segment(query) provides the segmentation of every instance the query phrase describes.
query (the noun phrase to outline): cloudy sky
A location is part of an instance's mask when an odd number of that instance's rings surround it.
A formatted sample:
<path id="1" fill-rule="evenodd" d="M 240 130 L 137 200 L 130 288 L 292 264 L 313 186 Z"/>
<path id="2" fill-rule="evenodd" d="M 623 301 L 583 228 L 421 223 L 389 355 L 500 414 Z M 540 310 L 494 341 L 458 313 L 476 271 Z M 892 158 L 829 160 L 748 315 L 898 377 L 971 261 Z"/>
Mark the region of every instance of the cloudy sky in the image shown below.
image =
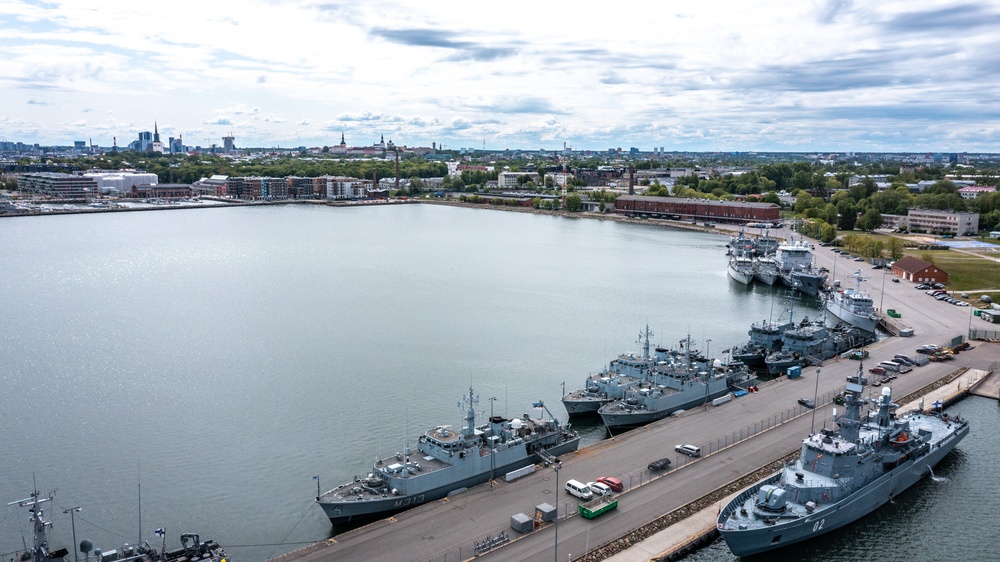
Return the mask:
<path id="1" fill-rule="evenodd" d="M 186 145 L 221 144 L 221 136 L 232 132 L 238 146 L 319 146 L 338 144 L 343 131 L 350 146 L 371 145 L 383 137 L 402 145 L 459 148 L 591 149 L 624 148 L 712 151 L 1000 151 L 1000 4 L 910 0 L 681 1 L 534 2 L 270 0 L 179 0 L 114 2 L 86 0 L 0 0 L 0 140 L 69 145 L 76 139 L 123 146 L 157 122 L 162 138 L 181 135 Z"/>

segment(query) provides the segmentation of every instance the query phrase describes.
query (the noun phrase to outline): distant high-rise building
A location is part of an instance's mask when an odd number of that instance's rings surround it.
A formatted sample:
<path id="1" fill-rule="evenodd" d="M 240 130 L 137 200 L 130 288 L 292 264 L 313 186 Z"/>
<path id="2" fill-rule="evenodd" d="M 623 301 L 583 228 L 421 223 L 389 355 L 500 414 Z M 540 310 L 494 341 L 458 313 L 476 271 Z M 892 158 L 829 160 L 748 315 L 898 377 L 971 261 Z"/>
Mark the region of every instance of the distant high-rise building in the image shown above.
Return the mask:
<path id="1" fill-rule="evenodd" d="M 225 153 L 229 153 L 233 152 L 234 148 L 234 142 L 235 138 L 230 132 L 229 136 L 225 136 L 222 138 L 223 142 L 223 149 Z"/>
<path id="2" fill-rule="evenodd" d="M 74 141 L 74 148 L 79 149 L 85 149 L 86 147 L 86 141 Z"/>

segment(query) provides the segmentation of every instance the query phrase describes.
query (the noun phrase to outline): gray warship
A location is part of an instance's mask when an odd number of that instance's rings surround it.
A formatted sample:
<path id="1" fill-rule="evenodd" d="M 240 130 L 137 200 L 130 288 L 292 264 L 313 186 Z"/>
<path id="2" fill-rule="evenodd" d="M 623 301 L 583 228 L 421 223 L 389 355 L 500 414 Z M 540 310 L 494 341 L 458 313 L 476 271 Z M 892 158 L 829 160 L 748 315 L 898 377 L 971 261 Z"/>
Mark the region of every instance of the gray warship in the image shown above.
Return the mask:
<path id="1" fill-rule="evenodd" d="M 90 540 L 84 539 L 79 544 L 79 549 L 88 561 L 92 551 L 98 561 L 155 562 L 224 562 L 228 557 L 220 545 L 211 540 L 201 542 L 198 534 L 186 533 L 180 535 L 182 549 L 166 550 L 166 529 L 160 528 L 155 531 L 161 542 L 160 550 L 151 546 L 148 541 L 135 545 L 124 544 L 118 549 L 103 550 L 94 547 Z M 42 562 L 63 562 L 71 553 L 65 548 L 52 548 L 49 542 L 47 530 L 52 527 L 52 522 L 45 517 L 45 504 L 53 505 L 54 493 L 45 498 L 35 489 L 28 498 L 8 503 L 9 506 L 16 505 L 27 508 L 30 514 L 29 521 L 33 526 L 33 541 L 30 547 L 25 544 L 25 549 L 18 558 L 23 561 Z M 64 511 L 79 511 L 80 507 Z M 78 559 L 74 552 L 73 559 Z M 74 543 L 76 538 L 74 529 Z"/>
<path id="2" fill-rule="evenodd" d="M 644 332 L 640 333 L 638 343 L 642 343 L 642 354 L 625 353 L 612 360 L 607 368 L 586 378 L 584 387 L 564 394 L 561 400 L 569 416 L 596 414 L 600 407 L 614 400 L 624 398 L 627 389 L 645 380 L 650 370 L 657 361 L 663 360 L 667 351 L 657 347 L 655 357 L 650 357 L 650 338 L 652 334 L 647 324 Z"/>
<path id="3" fill-rule="evenodd" d="M 910 487 L 924 476 L 969 433 L 969 423 L 957 416 L 924 411 L 922 402 L 919 410 L 897 418 L 890 388 L 883 387 L 879 398 L 875 400 L 876 410 L 862 418 L 861 408 L 869 404 L 869 399 L 862 397 L 863 386 L 848 382 L 845 397 L 846 413 L 838 417 L 835 407 L 833 417 L 837 429 L 826 429 L 803 440 L 800 457 L 781 471 L 741 492 L 718 515 L 717 528 L 732 552 L 738 556 L 749 556 L 794 544 L 842 527 L 870 513 Z"/>
<path id="4" fill-rule="evenodd" d="M 635 428 L 667 417 L 677 411 L 706 403 L 731 391 L 752 386 L 757 380 L 747 366 L 738 362 L 724 364 L 719 360 L 712 361 L 693 349 L 689 337 L 680 342 L 680 350 L 671 350 L 650 372 L 646 380 L 628 389 L 624 398 L 604 404 L 598 412 L 607 428 L 611 430 Z"/>
<path id="5" fill-rule="evenodd" d="M 776 321 L 768 319 L 757 323 L 753 323 L 748 333 L 750 340 L 733 348 L 730 355 L 732 359 L 743 363 L 753 369 L 762 369 L 766 367 L 765 360 L 768 355 L 779 350 L 783 344 L 782 336 L 786 330 L 794 329 L 795 325 L 792 320 L 792 309 L 788 308 L 788 320 L 782 320 L 782 315 Z"/>
<path id="6" fill-rule="evenodd" d="M 817 296 L 823 288 L 826 278 L 813 264 L 813 257 L 809 246 L 801 241 L 780 245 L 775 255 L 779 270 L 779 276 L 786 285 L 811 296 Z"/>
<path id="7" fill-rule="evenodd" d="M 574 451 L 579 447 L 580 435 L 554 418 L 542 401 L 532 405 L 547 412 L 550 419 L 534 418 L 526 413 L 521 417 L 508 420 L 501 416 L 491 416 L 486 424 L 475 426 L 478 398 L 470 387 L 468 396 L 464 397 L 465 423 L 460 433 L 445 425 L 433 427 L 419 437 L 417 450 L 413 451 L 407 446 L 393 457 L 376 459 L 369 473 L 317 496 L 316 501 L 334 525 L 358 522 L 385 517 L 415 506 L 446 497 L 449 493 L 489 481 L 494 477 L 544 461 L 551 461 L 559 455 Z"/>
<path id="8" fill-rule="evenodd" d="M 789 367 L 797 365 L 818 364 L 839 354 L 874 341 L 874 335 L 861 330 L 854 326 L 839 324 L 833 327 L 827 327 L 824 317 L 814 321 L 804 318 L 797 326 L 782 333 L 782 343 L 779 350 L 768 354 L 764 361 L 769 375 L 779 375 L 785 372 Z"/>

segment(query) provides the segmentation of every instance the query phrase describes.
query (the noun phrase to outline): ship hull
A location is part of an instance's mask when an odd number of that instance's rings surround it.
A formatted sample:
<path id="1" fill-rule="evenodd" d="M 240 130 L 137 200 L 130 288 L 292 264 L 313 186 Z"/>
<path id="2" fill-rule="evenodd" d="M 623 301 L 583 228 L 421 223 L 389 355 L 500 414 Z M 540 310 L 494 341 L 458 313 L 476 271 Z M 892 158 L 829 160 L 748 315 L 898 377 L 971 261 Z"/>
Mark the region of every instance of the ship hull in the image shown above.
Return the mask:
<path id="1" fill-rule="evenodd" d="M 755 279 L 756 279 L 768 285 L 774 285 L 778 277 L 777 273 L 768 273 L 759 271 L 755 273 Z"/>
<path id="2" fill-rule="evenodd" d="M 496 477 L 544 460 L 539 455 L 533 454 L 520 460 L 504 464 L 497 467 L 414 494 L 395 496 L 390 495 L 382 499 L 368 499 L 356 502 L 318 502 L 333 525 L 354 524 L 384 518 L 422 504 L 445 498 L 452 492 L 487 482 L 492 474 Z M 579 436 L 545 450 L 549 455 L 558 456 L 575 451 L 579 446 Z"/>
<path id="3" fill-rule="evenodd" d="M 581 416 L 596 415 L 601 406 L 612 401 L 609 399 L 595 399 L 585 400 L 563 399 L 562 402 L 569 416 Z"/>
<path id="4" fill-rule="evenodd" d="M 610 413 L 600 413 L 604 425 L 610 430 L 624 430 L 637 428 L 659 420 L 664 419 L 674 412 L 687 409 L 704 404 L 729 392 L 727 386 L 719 390 L 698 396 L 690 396 L 683 400 L 679 400 L 666 408 L 635 410 L 629 413 L 618 412 Z"/>
<path id="5" fill-rule="evenodd" d="M 781 278 L 788 286 L 810 296 L 817 296 L 822 288 L 825 279 L 819 275 L 794 271 Z"/>
<path id="6" fill-rule="evenodd" d="M 860 490 L 835 503 L 829 504 L 807 516 L 761 528 L 740 530 L 725 528 L 724 522 L 739 510 L 748 493 L 755 494 L 763 485 L 777 480 L 778 474 L 755 485 L 742 493 L 721 511 L 717 524 L 720 533 L 733 553 L 738 556 L 751 556 L 804 541 L 845 526 L 872 512 L 888 502 L 924 477 L 968 434 L 969 426 L 965 425 L 938 448 L 919 458 L 910 460 L 875 480 Z"/>
<path id="7" fill-rule="evenodd" d="M 751 283 L 754 277 L 753 271 L 745 271 L 739 270 L 730 265 L 727 269 L 729 276 L 736 281 L 747 285 Z"/>

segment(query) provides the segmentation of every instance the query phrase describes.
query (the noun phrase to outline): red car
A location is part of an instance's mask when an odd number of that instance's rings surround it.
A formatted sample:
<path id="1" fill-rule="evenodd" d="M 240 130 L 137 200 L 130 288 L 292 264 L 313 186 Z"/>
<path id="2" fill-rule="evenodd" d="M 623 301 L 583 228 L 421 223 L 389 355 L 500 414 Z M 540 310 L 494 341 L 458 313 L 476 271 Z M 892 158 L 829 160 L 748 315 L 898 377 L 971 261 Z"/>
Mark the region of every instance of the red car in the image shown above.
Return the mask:
<path id="1" fill-rule="evenodd" d="M 885 374 L 886 370 L 882 367 L 877 366 L 870 369 L 869 370 L 870 373 L 875 374 Z"/>
<path id="2" fill-rule="evenodd" d="M 618 492 L 622 491 L 623 487 L 622 482 L 618 478 L 606 476 L 600 476 L 596 481 L 600 483 L 604 484 L 611 488 L 614 492 Z"/>

